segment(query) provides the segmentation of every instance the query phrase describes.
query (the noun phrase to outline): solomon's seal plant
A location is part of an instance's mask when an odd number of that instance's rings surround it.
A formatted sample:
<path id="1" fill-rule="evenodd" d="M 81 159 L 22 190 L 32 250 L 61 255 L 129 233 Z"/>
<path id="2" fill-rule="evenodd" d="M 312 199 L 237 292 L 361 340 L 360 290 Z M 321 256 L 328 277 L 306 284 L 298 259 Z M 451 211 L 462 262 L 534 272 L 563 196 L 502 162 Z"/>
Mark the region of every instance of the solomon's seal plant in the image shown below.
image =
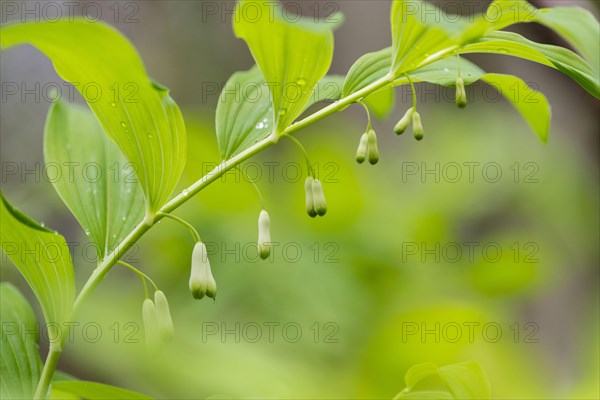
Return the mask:
<path id="1" fill-rule="evenodd" d="M 11 258 L 38 299 L 50 336 L 48 356 L 42 364 L 35 339 L 30 336 L 7 339 L 3 324 L 1 398 L 47 398 L 55 391 L 81 397 L 82 381 L 52 381 L 66 339 L 51 328 L 75 320 L 82 305 L 115 265 L 125 265 L 154 286 L 154 299 L 147 293 L 141 310 L 148 344 L 168 341 L 174 333 L 167 298 L 148 276 L 121 261 L 127 250 L 164 217 L 183 223 L 194 239 L 189 286 L 193 298 L 216 297 L 217 289 L 205 245 L 191 225 L 172 214 L 175 210 L 228 171 L 284 138 L 291 138 L 303 149 L 292 135 L 322 119 L 358 103 L 380 118 L 392 113 L 395 86 L 410 85 L 414 103 L 393 129 L 399 135 L 411 126 L 417 141 L 424 137 L 421 115 L 417 112 L 414 82 L 426 82 L 456 89 L 456 102 L 462 109 L 467 103 L 465 87 L 481 80 L 497 88 L 519 112 L 542 142 L 548 140 L 551 113 L 547 98 L 516 76 L 487 72 L 461 56 L 473 53 L 495 53 L 532 61 L 561 71 L 598 99 L 600 60 L 597 41 L 599 25 L 591 14 L 579 8 L 564 7 L 537 9 L 525 0 L 494 0 L 485 14 L 470 18 L 436 18 L 416 0 L 394 0 L 391 9 L 391 46 L 365 54 L 356 61 L 345 76 L 327 75 L 333 57 L 335 23 L 305 19 L 292 23 L 283 19 L 278 5 L 262 0 L 239 0 L 233 25 L 234 34 L 245 41 L 256 63 L 247 70 L 234 73 L 226 83 L 216 111 L 216 132 L 222 163 L 180 193 L 172 194 L 185 167 L 186 131 L 184 120 L 168 89 L 151 79 L 133 45 L 111 26 L 82 19 L 47 22 L 7 24 L 1 28 L 0 45 L 8 58 L 13 47 L 30 44 L 49 57 L 60 77 L 81 87 L 92 82 L 108 93 L 112 85 L 138 84 L 137 102 L 123 97 L 93 101 L 84 90 L 88 108 L 58 100 L 48 112 L 43 144 L 45 161 L 64 166 L 73 161 L 98 163 L 107 178 L 109 165 L 135 164 L 138 183 L 78 179 L 53 182 L 55 190 L 98 248 L 98 265 L 80 289 L 76 288 L 74 269 L 64 237 L 21 212 L 1 194 L 0 205 L 2 249 L 8 243 L 20 243 L 29 248 L 53 249 L 59 257 Z M 489 398 L 490 392 L 484 374 L 474 362 L 443 367 L 427 364 L 417 366 L 406 374 L 406 388 L 396 398 Z M 33 312 L 22 295 L 8 283 L 1 284 L 2 322 L 34 323 Z M 535 42 L 523 36 L 503 29 L 517 23 L 538 23 L 557 32 L 574 50 Z M 305 183 L 306 213 L 311 217 L 326 215 L 327 207 L 322 184 L 309 166 Z M 360 140 L 355 160 L 375 164 L 381 155 L 370 123 Z M 266 210 L 260 212 L 258 243 L 260 258 L 268 258 L 270 251 L 270 221 Z M 130 391 L 87 382 L 85 387 L 118 398 L 132 398 Z M 433 389 L 415 394 L 415 384 L 425 377 L 434 377 L 440 381 Z M 250 3 L 261 11 L 262 17 L 252 21 L 245 19 L 242 10 Z M 307 115 L 308 108 L 327 98 L 333 102 Z M 335 93 L 317 89 L 333 84 L 337 89 Z M 258 93 L 259 87 L 268 87 L 268 95 Z M 296 96 L 286 95 L 291 87 Z M 237 97 L 225 95 L 236 91 Z"/>

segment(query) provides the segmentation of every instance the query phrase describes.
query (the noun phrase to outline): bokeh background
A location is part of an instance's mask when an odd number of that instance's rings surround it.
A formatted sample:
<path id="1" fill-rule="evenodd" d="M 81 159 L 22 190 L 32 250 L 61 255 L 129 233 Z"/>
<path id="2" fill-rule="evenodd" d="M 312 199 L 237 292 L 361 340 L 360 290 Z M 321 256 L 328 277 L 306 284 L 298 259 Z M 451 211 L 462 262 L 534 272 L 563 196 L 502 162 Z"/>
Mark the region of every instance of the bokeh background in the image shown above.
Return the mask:
<path id="1" fill-rule="evenodd" d="M 138 278 L 116 266 L 85 307 L 58 368 L 77 377 L 118 385 L 161 398 L 390 398 L 404 388 L 404 372 L 415 363 L 432 361 L 441 365 L 473 359 L 481 364 L 491 380 L 494 399 L 599 399 L 599 323 L 598 102 L 559 72 L 504 56 L 468 57 L 489 71 L 515 73 L 545 93 L 554 107 L 550 143 L 542 145 L 513 108 L 478 84 L 468 89 L 472 102 L 464 112 L 454 107 L 452 91 L 422 84 L 417 89 L 427 137 L 419 144 L 408 135 L 396 138 L 391 129 L 407 107 L 408 94 L 399 87 L 397 104 L 389 120 L 374 122 L 380 139 L 381 161 L 376 167 L 355 164 L 353 155 L 367 120 L 360 107 L 353 107 L 298 134 L 324 181 L 329 210 L 326 218 L 310 219 L 304 212 L 303 178 L 297 176 L 305 161 L 290 141 L 284 141 L 241 166 L 248 175 L 256 178 L 272 218 L 272 240 L 280 243 L 270 260 L 258 263 L 253 246 L 260 203 L 252 186 L 241 173 L 230 173 L 175 212 L 195 225 L 211 248 L 213 272 L 220 286 L 217 301 L 193 301 L 187 288 L 192 242 L 185 230 L 167 219 L 145 236 L 127 260 L 152 276 L 168 296 L 176 329 L 175 341 L 161 351 L 146 352 L 140 313 L 144 293 Z M 214 118 L 218 89 L 233 72 L 251 67 L 252 61 L 244 43 L 233 36 L 230 20 L 234 2 L 174 1 L 80 1 L 74 12 L 97 16 L 121 30 L 138 49 L 151 75 L 168 87 L 184 111 L 189 137 L 188 162 L 180 188 L 192 183 L 219 160 L 214 131 Z M 45 57 L 27 46 L 3 53 L 0 60 L 1 83 L 16 82 L 30 88 L 39 83 L 38 95 L 3 96 L 1 107 L 0 134 L 3 192 L 15 205 L 64 234 L 69 242 L 78 243 L 73 255 L 80 286 L 95 266 L 83 249 L 87 238 L 41 173 L 43 125 L 50 102 L 43 88 L 48 83 L 62 83 Z M 306 15 L 326 16 L 336 9 L 345 13 L 345 25 L 337 31 L 333 73 L 344 74 L 358 56 L 390 45 L 388 1 L 296 1 Z M 539 26 L 518 26 L 516 30 L 544 43 L 564 44 L 553 33 Z M 1 278 L 15 283 L 35 302 L 33 295 L 3 254 Z M 581 5 L 598 14 L 597 3 L 584 1 L 539 1 L 537 5 Z M 19 9 L 43 7 L 45 2 L 17 2 Z M 30 16 L 3 14 L 3 21 Z M 19 174 L 8 174 L 8 166 L 18 165 Z"/>

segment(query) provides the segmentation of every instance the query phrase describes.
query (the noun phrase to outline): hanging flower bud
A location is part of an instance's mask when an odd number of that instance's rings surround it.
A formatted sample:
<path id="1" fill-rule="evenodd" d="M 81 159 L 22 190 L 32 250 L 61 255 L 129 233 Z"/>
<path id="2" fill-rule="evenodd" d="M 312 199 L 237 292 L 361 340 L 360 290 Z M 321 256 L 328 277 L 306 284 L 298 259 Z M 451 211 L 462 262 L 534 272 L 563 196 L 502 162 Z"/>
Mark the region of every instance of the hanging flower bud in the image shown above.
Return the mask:
<path id="1" fill-rule="evenodd" d="M 368 136 L 366 132 L 361 136 L 361 137 L 359 145 L 356 154 L 356 161 L 360 164 L 361 164 L 366 160 L 368 148 Z"/>
<path id="2" fill-rule="evenodd" d="M 193 251 L 191 273 L 189 283 L 189 287 L 192 294 L 195 299 L 201 299 L 206 295 L 214 299 L 216 296 L 216 282 L 213 277 L 207 253 L 206 246 L 201 242 L 197 242 Z"/>
<path id="3" fill-rule="evenodd" d="M 456 103 L 458 107 L 462 109 L 466 107 L 468 103 L 468 102 L 464 81 L 461 77 L 458 77 L 456 81 Z"/>
<path id="4" fill-rule="evenodd" d="M 415 138 L 415 139 L 419 141 L 423 139 L 424 135 L 424 130 L 422 125 L 421 118 L 419 113 L 415 111 L 413 115 L 413 134 Z"/>
<path id="5" fill-rule="evenodd" d="M 159 290 L 154 292 L 154 302 L 156 309 L 157 320 L 158 326 L 158 331 L 160 336 L 164 342 L 169 342 L 173 337 L 174 333 L 174 329 L 169 307 L 167 299 L 165 295 L 162 291 Z"/>
<path id="6" fill-rule="evenodd" d="M 396 125 L 394 129 L 395 133 L 399 135 L 403 134 L 408 128 L 408 127 L 412 120 L 415 109 L 411 107 L 400 120 Z"/>
<path id="7" fill-rule="evenodd" d="M 322 185 L 319 180 L 315 179 L 312 183 L 312 191 L 314 202 L 314 208 L 316 212 L 319 216 L 324 216 L 327 211 L 327 207 Z"/>
<path id="8" fill-rule="evenodd" d="M 313 190 L 312 188 L 314 179 L 312 176 L 308 176 L 305 182 L 306 204 L 306 210 L 308 215 L 312 218 L 316 217 L 317 213 L 315 209 L 315 205 L 314 201 Z"/>
<path id="9" fill-rule="evenodd" d="M 146 298 L 143 303 L 142 312 L 142 316 L 144 327 L 144 331 L 146 340 L 146 344 L 150 347 L 155 347 L 159 343 L 158 326 L 158 322 L 157 311 L 155 306 L 151 299 Z"/>
<path id="10" fill-rule="evenodd" d="M 368 155 L 369 161 L 371 165 L 376 165 L 379 160 L 379 155 L 377 141 L 377 137 L 375 131 L 371 128 L 368 133 Z"/>
<path id="11" fill-rule="evenodd" d="M 261 259 L 266 259 L 270 256 L 272 246 L 270 232 L 270 218 L 268 213 L 266 210 L 262 210 L 259 216 L 258 225 L 258 252 Z"/>

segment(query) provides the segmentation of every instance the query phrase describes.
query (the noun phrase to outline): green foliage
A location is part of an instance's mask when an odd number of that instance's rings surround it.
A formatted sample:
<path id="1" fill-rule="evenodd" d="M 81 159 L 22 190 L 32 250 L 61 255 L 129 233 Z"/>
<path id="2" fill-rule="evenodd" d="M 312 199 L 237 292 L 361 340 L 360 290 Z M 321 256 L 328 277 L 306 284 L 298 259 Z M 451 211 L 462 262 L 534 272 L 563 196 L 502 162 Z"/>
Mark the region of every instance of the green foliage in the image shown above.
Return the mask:
<path id="1" fill-rule="evenodd" d="M 546 26 L 559 34 L 579 52 L 589 63 L 595 73 L 597 79 L 600 72 L 600 48 L 597 43 L 600 38 L 600 26 L 598 22 L 590 12 L 582 8 L 576 7 L 556 7 L 542 9 L 538 11 L 535 17 L 535 21 Z"/>
<path id="2" fill-rule="evenodd" d="M 430 362 L 413 366 L 407 372 L 405 376 L 406 388 L 394 398 L 396 399 L 445 399 L 468 400 L 481 400 L 490 399 L 490 386 L 487 377 L 479 365 L 473 361 L 465 362 L 439 367 L 435 364 Z M 440 384 L 445 389 L 440 391 Z"/>
<path id="3" fill-rule="evenodd" d="M 42 365 L 39 353 L 36 335 L 30 333 L 36 331 L 37 326 L 35 316 L 28 302 L 15 287 L 8 283 L 0 283 L 0 314 L 1 336 L 0 369 L 0 397 L 4 399 L 28 399 L 32 398 L 41 375 Z"/>
<path id="4" fill-rule="evenodd" d="M 41 305 L 45 319 L 48 325 L 48 332 L 51 342 L 58 344 L 59 336 L 56 327 L 69 320 L 74 302 L 75 288 L 73 269 L 69 250 L 64 238 L 60 235 L 42 226 L 12 206 L 0 192 L 0 215 L 2 222 L 2 228 L 0 232 L 0 240 L 3 250 L 11 259 L 32 289 Z"/>
<path id="5" fill-rule="evenodd" d="M 557 46 L 541 44 L 531 41 L 516 33 L 500 31 L 502 32 L 496 32 L 481 40 L 463 47 L 459 52 L 460 54 L 475 53 L 495 53 L 513 56 L 542 64 L 559 70 L 566 75 L 570 77 L 596 98 L 600 98 L 600 83 L 598 75 L 587 61 L 575 53 L 567 49 Z"/>
<path id="6" fill-rule="evenodd" d="M 152 399 L 145 395 L 129 390 L 95 382 L 81 381 L 71 381 L 67 380 L 63 381 L 54 382 L 52 386 L 52 391 L 50 395 L 50 399 L 75 399 L 98 400 L 147 400 Z"/>
<path id="7" fill-rule="evenodd" d="M 393 0 L 391 12 L 391 47 L 359 57 L 346 76 L 328 75 L 334 48 L 333 32 L 342 17 L 338 15 L 321 22 L 301 18 L 293 23 L 282 18 L 281 5 L 263 0 L 240 0 L 236 6 L 233 27 L 236 36 L 245 40 L 257 65 L 232 75 L 220 97 L 216 113 L 216 137 L 223 162 L 221 166 L 169 201 L 185 166 L 186 136 L 182 115 L 166 88 L 150 79 L 135 49 L 121 34 L 106 25 L 82 20 L 13 24 L 3 27 L 0 44 L 3 49 L 30 43 L 50 58 L 59 76 L 77 86 L 92 111 L 62 102 L 53 105 L 48 116 L 45 135 L 45 160 L 62 166 L 62 176 L 69 175 L 66 166 L 73 162 L 99 164 L 103 179 L 94 181 L 77 176 L 73 182 L 62 180 L 53 183 L 57 192 L 98 247 L 100 263 L 76 299 L 71 258 L 64 237 L 45 228 L 12 206 L 0 195 L 1 245 L 35 293 L 47 322 L 54 358 L 64 343 L 51 325 L 69 321 L 76 307 L 124 254 L 123 246 L 130 246 L 158 221 L 227 171 L 285 136 L 358 102 L 365 106 L 369 115 L 368 133 L 357 153 L 357 161 L 379 162 L 377 136 L 371 128 L 370 111 L 382 119 L 392 111 L 395 103 L 394 86 L 410 84 L 413 95 L 413 106 L 396 129 L 401 134 L 412 121 L 414 138 L 423 139 L 424 132 L 412 83 L 423 82 L 457 88 L 459 107 L 468 103 L 463 86 L 482 81 L 494 86 L 514 105 L 542 141 L 548 140 L 551 114 L 548 100 L 517 77 L 486 72 L 459 55 L 470 53 L 493 53 L 515 56 L 555 68 L 573 79 L 595 97 L 600 98 L 599 24 L 589 12 L 575 8 L 537 9 L 524 0 L 494 0 L 485 14 L 470 22 L 463 18 L 449 18 L 441 9 L 432 14 L 421 0 Z M 3 397 L 31 397 L 37 380 L 41 381 L 34 396 L 45 396 L 58 358 L 42 372 L 35 341 L 19 339 L 5 331 L 4 322 L 33 321 L 33 313 L 16 289 L 2 284 L 2 338 L 7 340 L 10 351 L 2 351 Z M 412 368 L 406 373 L 406 389 L 396 398 L 489 399 L 489 380 L 474 361 L 441 367 L 429 362 Z M 67 380 L 54 383 L 52 397 L 142 399 L 146 396 L 96 383 Z M 195 232 L 196 247 L 189 285 L 194 297 L 216 297 L 216 283 L 212 275 L 205 245 L 200 243 Z M 536 43 L 514 33 L 499 31 L 516 23 L 537 22 L 555 31 L 581 54 L 556 46 Z M 305 184 L 307 213 L 312 217 L 325 215 L 328 210 L 321 181 L 310 172 Z M 149 298 L 144 305 L 147 337 L 160 334 L 154 304 Z M 163 330 L 169 338 L 173 331 L 169 307 L 162 291 L 157 291 Z M 326 99 L 337 101 L 298 121 L 312 106 Z M 133 165 L 139 184 L 122 176 L 128 160 Z M 244 12 L 247 6 L 257 7 L 259 17 L 252 21 Z M 142 195 L 147 203 L 144 224 L 138 224 L 143 217 Z M 263 245 L 271 239 L 263 232 L 259 240 Z M 111 171 L 116 165 L 118 180 Z M 144 279 L 150 278 L 130 267 Z M 22 251 L 34 248 L 33 255 Z"/>
<path id="8" fill-rule="evenodd" d="M 114 140 L 135 168 L 146 197 L 147 211 L 152 214 L 168 200 L 176 185 L 185 165 L 186 145 L 185 128 L 181 114 L 165 88 L 152 82 L 134 48 L 120 33 L 104 24 L 88 22 L 84 20 L 15 24 L 3 27 L 0 42 L 3 49 L 27 43 L 36 47 L 51 59 L 58 74 L 67 81 L 74 83 L 83 96 L 109 136 Z"/>
<path id="9" fill-rule="evenodd" d="M 265 92 L 265 82 L 258 67 L 254 66 L 249 71 L 237 72 L 228 79 L 217 103 L 215 128 L 222 159 L 226 160 L 246 149 L 258 141 L 269 136 L 273 127 L 273 120 L 272 105 L 269 100 L 269 96 Z M 240 88 L 244 88 L 244 90 L 235 91 Z"/>
<path id="10" fill-rule="evenodd" d="M 45 161 L 61 169 L 60 176 L 65 178 L 51 181 L 57 192 L 78 220 L 96 246 L 100 261 L 113 250 L 143 217 L 143 194 L 132 166 L 121 153 L 117 146 L 105 134 L 99 122 L 90 111 L 80 106 L 59 101 L 52 105 L 47 118 L 44 141 Z M 84 173 L 70 173 L 69 166 L 77 166 L 77 171 L 87 171 Z M 95 166 L 88 173 L 87 166 Z"/>
<path id="11" fill-rule="evenodd" d="M 487 74 L 482 77 L 482 80 L 498 89 L 501 94 L 514 105 L 542 141 L 546 142 L 548 138 L 550 126 L 551 114 L 550 106 L 545 96 L 541 93 L 530 88 L 525 82 L 518 78 L 510 75 L 494 74 Z"/>
<path id="12" fill-rule="evenodd" d="M 315 22 L 307 18 L 291 23 L 281 18 L 280 4 L 264 1 L 242 0 L 237 3 L 234 25 L 235 34 L 246 41 L 269 87 L 272 103 L 273 132 L 280 133 L 292 123 L 303 111 L 311 96 L 318 81 L 328 72 L 333 56 L 333 30 L 337 25 L 320 22 Z M 245 7 L 250 3 L 260 8 L 257 21 L 248 19 L 244 14 Z"/>

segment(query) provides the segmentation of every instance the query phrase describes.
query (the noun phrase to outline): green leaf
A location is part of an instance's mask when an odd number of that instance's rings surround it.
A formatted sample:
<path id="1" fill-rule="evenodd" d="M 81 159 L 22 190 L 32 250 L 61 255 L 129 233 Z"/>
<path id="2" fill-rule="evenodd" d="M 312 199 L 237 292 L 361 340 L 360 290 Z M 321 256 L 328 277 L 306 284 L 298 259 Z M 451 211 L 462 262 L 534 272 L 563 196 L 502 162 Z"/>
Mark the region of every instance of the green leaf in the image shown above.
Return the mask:
<path id="1" fill-rule="evenodd" d="M 237 3 L 233 25 L 236 36 L 245 40 L 269 87 L 273 105 L 272 116 L 274 132 L 280 133 L 286 128 L 302 113 L 310 99 L 316 83 L 326 74 L 332 61 L 334 41 L 333 30 L 339 23 L 317 22 L 307 18 L 300 18 L 296 21 L 287 21 L 283 19 L 281 5 L 267 0 L 242 0 Z M 327 20 L 340 20 L 340 16 L 333 16 Z"/>
<path id="2" fill-rule="evenodd" d="M 342 91 L 343 98 L 359 90 L 385 76 L 390 69 L 391 57 L 391 48 L 387 48 L 379 51 L 365 54 L 356 61 L 350 69 L 344 83 Z M 362 99 L 365 103 L 374 114 L 379 118 L 384 118 L 392 111 L 395 103 L 395 96 L 392 86 L 387 86 Z"/>
<path id="3" fill-rule="evenodd" d="M 11 259 L 32 289 L 41 305 L 44 316 L 47 323 L 49 337 L 52 343 L 59 339 L 56 324 L 60 325 L 69 319 L 74 302 L 75 290 L 74 274 L 68 246 L 62 236 L 43 227 L 12 206 L 0 192 L 0 215 L 2 222 L 2 228 L 0 232 L 0 244 L 3 250 Z"/>
<path id="4" fill-rule="evenodd" d="M 35 316 L 28 302 L 14 286 L 8 283 L 0 283 L 0 323 L 1 327 L 0 378 L 0 399 L 32 399 L 42 371 L 42 362 L 39 354 L 36 331 L 37 327 Z"/>
<path id="5" fill-rule="evenodd" d="M 387 117 L 394 108 L 395 102 L 395 94 L 392 86 L 385 86 L 385 87 L 375 92 L 364 98 L 364 102 L 377 118 L 383 119 L 383 118 Z"/>
<path id="6" fill-rule="evenodd" d="M 270 135 L 273 125 L 272 105 L 269 98 L 269 92 L 259 67 L 255 66 L 249 70 L 234 73 L 226 83 L 218 101 L 216 112 L 216 135 L 222 159 L 226 160 L 241 152 L 260 140 Z"/>
<path id="7" fill-rule="evenodd" d="M 531 89 L 521 80 L 515 77 L 496 74 L 488 74 L 472 62 L 462 58 L 460 62 L 461 75 L 467 86 L 482 79 L 488 83 L 494 85 L 518 110 L 541 140 L 546 142 L 548 137 L 551 117 L 550 106 L 545 96 L 539 92 Z M 388 48 L 362 56 L 349 71 L 344 84 L 343 95 L 346 96 L 361 89 L 371 83 L 383 77 L 389 69 L 392 49 Z M 454 86 L 458 75 L 458 63 L 455 57 L 448 57 L 425 66 L 411 73 L 407 76 L 400 77 L 393 82 L 394 86 L 408 84 L 409 78 L 414 82 L 426 82 L 446 86 Z"/>
<path id="8" fill-rule="evenodd" d="M 445 384 L 452 395 L 454 399 L 469 399 L 478 400 L 489 399 L 491 395 L 490 384 L 482 368 L 475 361 L 466 361 L 468 362 L 459 363 L 441 367 L 439 369 L 439 374 L 441 379 Z"/>
<path id="9" fill-rule="evenodd" d="M 360 90 L 372 83 L 384 77 L 389 71 L 391 67 L 392 48 L 388 47 L 378 51 L 365 54 L 356 61 L 349 70 L 343 85 L 342 93 L 342 97 L 345 97 Z"/>
<path id="10" fill-rule="evenodd" d="M 393 399 L 395 400 L 452 400 L 454 399 L 451 394 L 442 391 L 428 390 L 423 391 L 409 392 L 402 392 Z"/>
<path id="11" fill-rule="evenodd" d="M 339 100 L 342 96 L 342 90 L 345 78 L 344 76 L 340 75 L 326 75 L 316 84 L 315 89 L 305 108 L 305 110 L 313 105 L 322 101 L 331 100 Z"/>
<path id="12" fill-rule="evenodd" d="M 418 364 L 413 366 L 406 372 L 405 377 L 406 389 L 409 391 L 413 390 L 418 383 L 424 379 L 429 377 L 438 375 L 438 367 L 435 363 L 429 362 Z"/>
<path id="13" fill-rule="evenodd" d="M 600 25 L 593 15 L 588 11 L 579 7 L 556 7 L 542 9 L 535 15 L 535 20 L 540 23 L 555 31 L 560 35 L 578 51 L 590 64 L 594 71 L 596 77 L 600 72 L 600 46 L 598 46 L 600 38 Z"/>
<path id="14" fill-rule="evenodd" d="M 495 53 L 513 56 L 539 63 L 559 70 L 574 80 L 596 98 L 600 98 L 600 83 L 598 74 L 595 74 L 591 66 L 582 57 L 567 49 L 556 46 L 541 44 L 529 40 L 518 34 L 510 32 L 496 32 L 478 42 L 466 46 L 459 51 L 461 53 Z"/>
<path id="15" fill-rule="evenodd" d="M 439 367 L 433 363 L 425 363 L 413 366 L 405 373 L 406 388 L 395 397 L 395 399 L 445 399 L 468 400 L 483 400 L 490 399 L 491 393 L 489 382 L 482 368 L 475 361 L 470 361 Z M 448 391 L 443 391 L 440 386 L 444 387 Z"/>
<path id="16" fill-rule="evenodd" d="M 77 398 L 81 398 L 87 400 L 147 400 L 151 399 L 151 397 L 126 389 L 98 383 L 86 381 L 73 381 L 60 381 L 52 383 L 52 392 L 49 398 L 64 398 L 57 395 L 65 393 L 73 395 Z"/>
<path id="17" fill-rule="evenodd" d="M 77 19 L 73 21 L 63 20 L 52 22 L 9 24 L 1 29 L 0 43 L 3 48 L 24 44 L 32 44 L 50 58 L 58 74 L 64 79 L 74 84 L 89 104 L 91 109 L 100 121 L 106 133 L 114 140 L 125 155 L 137 168 L 137 173 L 146 197 L 147 210 L 151 215 L 168 200 L 175 187 L 184 168 L 186 151 L 185 129 L 181 113 L 164 88 L 152 83 L 134 47 L 116 30 L 102 23 Z"/>
<path id="18" fill-rule="evenodd" d="M 62 371 L 56 370 L 52 378 L 53 382 L 63 381 L 67 381 L 76 380 L 78 379 L 72 375 Z"/>
<path id="19" fill-rule="evenodd" d="M 249 70 L 234 73 L 226 83 L 218 101 L 216 113 L 216 131 L 218 144 L 222 159 L 227 160 L 245 150 L 257 142 L 271 135 L 273 124 L 272 104 L 270 100 L 268 87 L 259 68 L 255 66 Z M 324 77 L 314 86 L 314 90 L 306 105 L 305 109 L 323 100 L 336 100 L 340 98 L 343 77 L 335 75 L 329 75 Z"/>
<path id="20" fill-rule="evenodd" d="M 387 48 L 376 52 L 367 54 L 358 59 L 349 71 L 344 83 L 343 96 L 347 96 L 363 88 L 385 76 L 389 70 L 391 63 L 392 48 Z M 458 61 L 453 57 L 442 59 L 414 71 L 409 74 L 410 78 L 413 82 L 420 82 L 422 81 L 447 86 L 454 86 L 458 75 Z M 465 59 L 461 59 L 460 63 L 462 76 L 467 84 L 473 83 L 481 78 L 486 73 L 473 63 Z M 405 75 L 393 81 L 393 85 L 400 85 L 408 83 L 408 79 Z"/>
<path id="21" fill-rule="evenodd" d="M 422 1 L 410 0 L 394 0 L 391 13 L 392 41 L 392 50 L 391 74 L 395 78 L 418 68 L 422 64 L 427 63 L 427 59 L 437 54 L 451 50 L 454 43 L 450 36 L 451 32 L 448 28 L 448 24 L 440 24 L 439 20 L 449 21 L 443 17 L 438 10 L 432 12 L 429 5 Z"/>
<path id="22" fill-rule="evenodd" d="M 434 84 L 445 86 L 455 86 L 458 75 L 458 63 L 456 58 L 452 57 L 437 61 L 411 73 L 409 78 L 414 82 L 428 82 Z M 460 64 L 461 76 L 463 77 L 465 84 L 469 85 L 479 80 L 486 72 L 473 63 L 461 57 Z M 394 81 L 394 85 L 403 84 L 409 82 L 405 76 Z"/>
<path id="23" fill-rule="evenodd" d="M 494 32 L 500 30 L 517 23 L 533 22 L 539 10 L 535 7 L 525 0 L 494 0 L 489 6 L 484 15 L 478 17 L 471 24 L 465 25 L 465 27 L 456 40 L 457 44 L 462 45 L 473 42 Z"/>
<path id="24" fill-rule="evenodd" d="M 498 89 L 501 94 L 515 106 L 534 131 L 543 142 L 547 142 L 549 133 L 551 117 L 551 108 L 549 102 L 543 94 L 530 88 L 524 81 L 515 76 L 498 74 L 487 74 L 481 78 L 489 84 Z"/>
<path id="25" fill-rule="evenodd" d="M 99 259 L 103 259 L 128 233 L 143 217 L 143 194 L 132 165 L 122 154 L 118 147 L 105 134 L 96 117 L 85 107 L 58 101 L 52 105 L 47 118 L 44 139 L 44 156 L 46 165 L 57 169 L 57 178 L 52 180 L 54 188 L 88 234 L 97 248 Z"/>

